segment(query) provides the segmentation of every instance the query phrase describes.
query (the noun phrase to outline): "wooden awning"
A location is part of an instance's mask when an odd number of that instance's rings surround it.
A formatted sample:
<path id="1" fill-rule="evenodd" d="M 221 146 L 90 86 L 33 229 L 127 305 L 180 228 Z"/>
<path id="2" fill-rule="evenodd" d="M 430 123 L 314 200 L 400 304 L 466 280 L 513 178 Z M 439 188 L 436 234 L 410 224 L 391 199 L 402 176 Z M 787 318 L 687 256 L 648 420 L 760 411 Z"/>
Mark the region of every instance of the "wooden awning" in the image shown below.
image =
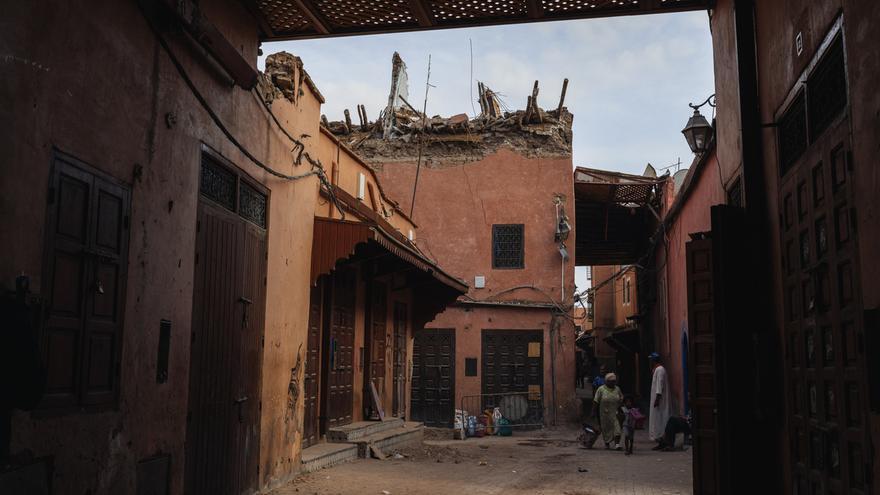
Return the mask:
<path id="1" fill-rule="evenodd" d="M 372 245 L 393 256 L 413 269 L 431 276 L 436 281 L 461 294 L 467 293 L 468 288 L 467 284 L 446 273 L 432 261 L 395 238 L 378 225 L 369 223 L 325 218 L 315 218 L 311 270 L 311 282 L 314 286 L 319 276 L 332 272 L 339 262 L 355 258 L 359 246 Z"/>
<path id="2" fill-rule="evenodd" d="M 702 10 L 706 10 L 714 5 L 714 0 L 477 0 L 470 1 L 452 0 L 390 0 L 374 1 L 352 0 L 245 0 L 245 4 L 258 20 L 263 40 L 301 39 L 447 28 L 547 21 Z"/>
<path id="3" fill-rule="evenodd" d="M 654 231 L 657 221 L 655 214 L 659 209 L 663 186 L 669 177 L 647 177 L 578 167 L 574 173 L 576 237 L 576 266 L 622 265 L 635 263 L 644 252 Z"/>

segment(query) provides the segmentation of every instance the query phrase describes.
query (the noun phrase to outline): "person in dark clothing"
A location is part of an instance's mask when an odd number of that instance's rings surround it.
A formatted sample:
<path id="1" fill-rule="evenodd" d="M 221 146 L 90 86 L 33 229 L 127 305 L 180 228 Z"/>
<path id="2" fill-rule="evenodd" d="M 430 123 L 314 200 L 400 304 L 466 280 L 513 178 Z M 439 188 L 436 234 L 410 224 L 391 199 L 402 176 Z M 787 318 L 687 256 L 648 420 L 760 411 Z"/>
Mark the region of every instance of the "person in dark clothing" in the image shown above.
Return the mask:
<path id="1" fill-rule="evenodd" d="M 666 424 L 663 439 L 661 443 L 664 451 L 673 451 L 675 446 L 675 437 L 678 433 L 682 433 L 686 435 L 691 435 L 691 429 L 689 417 L 676 416 L 671 416 L 668 420 Z"/>
<path id="2" fill-rule="evenodd" d="M 33 311 L 26 301 L 28 290 L 27 277 L 18 277 L 16 292 L 6 295 L 0 294 L 0 361 L 0 462 L 6 463 L 10 454 L 11 428 L 11 418 L 13 409 L 30 410 L 37 406 L 45 389 L 46 377 L 40 354 L 33 323 Z"/>

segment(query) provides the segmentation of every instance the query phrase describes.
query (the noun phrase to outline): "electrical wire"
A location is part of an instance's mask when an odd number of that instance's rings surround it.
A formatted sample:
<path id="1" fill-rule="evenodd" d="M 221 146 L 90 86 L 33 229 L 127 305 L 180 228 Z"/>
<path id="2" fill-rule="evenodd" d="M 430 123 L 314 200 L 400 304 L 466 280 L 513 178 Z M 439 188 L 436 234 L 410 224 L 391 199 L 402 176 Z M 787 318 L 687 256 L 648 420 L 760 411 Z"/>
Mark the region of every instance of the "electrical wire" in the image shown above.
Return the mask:
<path id="1" fill-rule="evenodd" d="M 200 105 L 206 112 L 214 124 L 237 149 L 254 164 L 271 175 L 289 181 L 295 181 L 312 176 L 317 176 L 322 185 L 327 188 L 332 200 L 337 203 L 332 186 L 329 182 L 320 161 L 313 159 L 305 150 L 305 145 L 287 132 L 259 95 L 256 95 L 268 112 L 272 119 L 285 135 L 294 142 L 295 146 L 292 152 L 298 152 L 294 162 L 297 166 L 304 157 L 313 167 L 309 172 L 296 175 L 290 175 L 279 172 L 264 163 L 253 155 L 232 133 L 225 125 L 191 79 L 180 61 L 171 49 L 167 41 L 151 20 L 146 12 L 141 11 L 150 29 L 172 63 L 181 78 Z"/>

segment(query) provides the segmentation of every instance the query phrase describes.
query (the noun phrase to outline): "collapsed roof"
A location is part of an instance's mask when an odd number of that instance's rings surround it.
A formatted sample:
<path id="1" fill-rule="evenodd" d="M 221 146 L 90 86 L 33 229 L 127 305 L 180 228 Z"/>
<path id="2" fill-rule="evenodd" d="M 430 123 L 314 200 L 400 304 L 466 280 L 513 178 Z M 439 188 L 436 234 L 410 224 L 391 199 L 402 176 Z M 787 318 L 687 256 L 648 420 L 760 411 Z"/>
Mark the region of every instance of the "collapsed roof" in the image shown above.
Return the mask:
<path id="1" fill-rule="evenodd" d="M 477 160 L 502 148 L 508 148 L 527 156 L 571 157 L 573 115 L 563 106 L 568 80 L 564 81 L 559 103 L 555 109 L 547 110 L 538 107 L 539 82 L 535 81 L 524 110 L 503 110 L 506 106 L 499 95 L 482 82 L 477 84 L 480 113 L 474 119 L 463 113 L 447 117 L 429 116 L 415 107 L 409 100 L 406 66 L 396 51 L 392 58 L 392 75 L 388 103 L 374 121 L 370 121 L 364 105 L 357 105 L 358 122 L 353 122 L 349 110 L 344 110 L 345 120 L 331 122 L 322 116 L 322 124 L 363 158 L 374 165 L 396 161 L 403 162 L 414 161 L 420 153 L 425 156 L 427 163 L 471 161 Z"/>

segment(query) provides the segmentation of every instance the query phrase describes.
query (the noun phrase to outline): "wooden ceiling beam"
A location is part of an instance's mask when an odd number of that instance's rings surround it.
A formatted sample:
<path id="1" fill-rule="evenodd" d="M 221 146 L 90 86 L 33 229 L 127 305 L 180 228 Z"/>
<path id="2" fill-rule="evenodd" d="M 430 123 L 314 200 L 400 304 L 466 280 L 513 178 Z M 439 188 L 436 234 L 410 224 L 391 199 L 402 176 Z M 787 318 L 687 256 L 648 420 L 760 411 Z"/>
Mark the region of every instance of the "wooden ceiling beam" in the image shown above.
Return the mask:
<path id="1" fill-rule="evenodd" d="M 332 33 L 326 21 L 322 17 L 313 3 L 309 0 L 293 0 L 294 4 L 297 8 L 309 21 L 312 26 L 319 34 L 326 35 Z"/>
<path id="2" fill-rule="evenodd" d="M 434 26 L 433 16 L 430 8 L 424 0 L 408 0 L 410 10 L 417 20 L 421 27 L 430 27 Z"/>
<path id="3" fill-rule="evenodd" d="M 528 12 L 529 17 L 533 19 L 539 19 L 545 16 L 544 15 L 543 8 L 541 4 L 541 0 L 527 0 L 527 4 Z"/>

